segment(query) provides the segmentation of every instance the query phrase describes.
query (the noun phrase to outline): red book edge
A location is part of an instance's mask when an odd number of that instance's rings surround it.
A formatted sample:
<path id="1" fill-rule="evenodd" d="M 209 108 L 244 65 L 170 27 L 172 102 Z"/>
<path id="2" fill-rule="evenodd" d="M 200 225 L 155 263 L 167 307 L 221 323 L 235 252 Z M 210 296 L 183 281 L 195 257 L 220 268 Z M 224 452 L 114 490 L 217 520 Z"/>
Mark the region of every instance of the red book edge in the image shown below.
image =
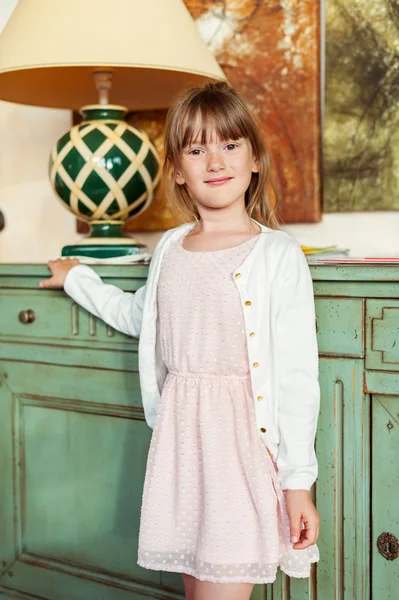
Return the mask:
<path id="1" fill-rule="evenodd" d="M 364 258 L 342 259 L 317 259 L 316 263 L 317 262 L 324 262 L 341 263 L 345 262 L 350 263 L 376 262 L 385 262 L 389 263 L 390 262 L 394 263 L 399 262 L 399 257 L 386 258 L 376 257 L 375 258 L 371 257 L 366 257 Z"/>

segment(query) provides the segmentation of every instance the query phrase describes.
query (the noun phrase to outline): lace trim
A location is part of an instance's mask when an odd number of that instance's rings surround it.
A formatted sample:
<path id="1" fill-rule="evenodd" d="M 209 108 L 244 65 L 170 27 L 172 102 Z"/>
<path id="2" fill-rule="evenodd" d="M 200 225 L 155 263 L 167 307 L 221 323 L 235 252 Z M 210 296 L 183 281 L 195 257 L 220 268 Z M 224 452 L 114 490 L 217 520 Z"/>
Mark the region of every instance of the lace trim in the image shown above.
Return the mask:
<path id="1" fill-rule="evenodd" d="M 185 554 L 177 551 L 166 554 L 154 552 L 139 552 L 137 564 L 142 567 L 153 570 L 158 570 L 172 572 L 186 573 L 193 576 L 199 580 L 221 583 L 271 583 L 275 581 L 278 566 L 288 577 L 305 578 L 310 577 L 310 565 L 319 560 L 318 548 L 294 551 L 295 555 L 281 556 L 279 562 L 270 564 L 254 563 L 244 563 L 224 564 L 216 565 L 198 560 L 188 552 Z M 302 560 L 299 553 L 304 553 Z"/>

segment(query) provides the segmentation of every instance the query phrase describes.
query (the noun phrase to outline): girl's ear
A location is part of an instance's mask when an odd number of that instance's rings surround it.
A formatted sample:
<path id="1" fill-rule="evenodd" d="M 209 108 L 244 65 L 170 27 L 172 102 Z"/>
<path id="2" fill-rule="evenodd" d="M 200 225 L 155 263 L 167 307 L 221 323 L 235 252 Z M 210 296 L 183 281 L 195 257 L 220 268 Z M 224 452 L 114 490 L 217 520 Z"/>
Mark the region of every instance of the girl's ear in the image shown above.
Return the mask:
<path id="1" fill-rule="evenodd" d="M 252 172 L 257 173 L 259 172 L 259 169 L 258 160 L 254 155 L 253 160 Z"/>
<path id="2" fill-rule="evenodd" d="M 174 173 L 174 178 L 177 184 L 179 185 L 183 185 L 185 184 L 185 180 L 182 174 L 179 170 L 175 170 Z"/>

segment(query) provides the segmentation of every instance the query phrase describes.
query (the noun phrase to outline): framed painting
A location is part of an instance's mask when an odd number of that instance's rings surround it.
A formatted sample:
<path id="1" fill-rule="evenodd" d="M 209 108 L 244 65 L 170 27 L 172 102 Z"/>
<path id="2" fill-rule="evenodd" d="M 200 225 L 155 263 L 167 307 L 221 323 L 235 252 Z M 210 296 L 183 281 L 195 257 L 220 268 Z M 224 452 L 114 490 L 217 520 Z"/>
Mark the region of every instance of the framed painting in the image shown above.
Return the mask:
<path id="1" fill-rule="evenodd" d="M 398 62 L 399 36 L 399 3 L 393 0 L 359 0 L 352 2 L 341 0 L 327 0 L 326 29 L 326 93 L 324 131 L 324 199 L 323 208 L 324 212 L 395 210 L 399 209 L 399 119 L 397 107 L 399 91 Z"/>

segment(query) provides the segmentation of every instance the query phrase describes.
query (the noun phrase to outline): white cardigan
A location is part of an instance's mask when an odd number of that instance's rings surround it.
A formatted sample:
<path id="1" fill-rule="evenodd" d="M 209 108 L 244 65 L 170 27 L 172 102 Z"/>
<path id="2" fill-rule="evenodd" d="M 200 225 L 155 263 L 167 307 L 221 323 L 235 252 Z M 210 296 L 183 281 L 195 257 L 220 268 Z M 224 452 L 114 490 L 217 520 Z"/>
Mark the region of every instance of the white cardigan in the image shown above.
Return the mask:
<path id="1" fill-rule="evenodd" d="M 312 281 L 307 261 L 297 240 L 285 232 L 273 230 L 253 220 L 263 230 L 244 262 L 231 274 L 240 296 L 244 318 L 256 419 L 254 425 L 262 441 L 274 456 L 283 489 L 310 489 L 317 476 L 317 463 L 314 446 L 320 399 L 318 376 L 318 354 Z M 146 284 L 133 294 L 103 282 L 93 269 L 85 265 L 78 265 L 70 270 L 65 280 L 64 289 L 75 301 L 114 328 L 132 336 L 139 337 L 139 371 L 142 400 L 146 421 L 150 427 L 154 427 L 167 370 L 162 359 L 157 328 L 157 287 L 162 259 L 169 244 L 187 233 L 196 223 L 192 222 L 167 231 L 157 244 L 150 263 Z"/>

